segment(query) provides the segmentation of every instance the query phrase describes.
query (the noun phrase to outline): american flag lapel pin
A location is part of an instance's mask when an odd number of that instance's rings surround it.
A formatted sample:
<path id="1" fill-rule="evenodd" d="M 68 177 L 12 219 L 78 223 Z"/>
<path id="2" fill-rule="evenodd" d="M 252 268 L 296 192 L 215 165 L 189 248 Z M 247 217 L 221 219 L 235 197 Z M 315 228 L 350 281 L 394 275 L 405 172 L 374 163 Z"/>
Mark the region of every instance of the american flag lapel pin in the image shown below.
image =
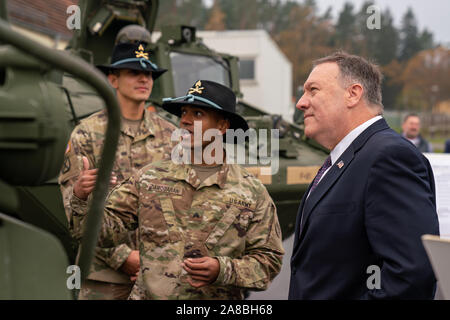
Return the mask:
<path id="1" fill-rule="evenodd" d="M 344 165 L 344 162 L 341 160 L 337 165 L 340 170 Z"/>

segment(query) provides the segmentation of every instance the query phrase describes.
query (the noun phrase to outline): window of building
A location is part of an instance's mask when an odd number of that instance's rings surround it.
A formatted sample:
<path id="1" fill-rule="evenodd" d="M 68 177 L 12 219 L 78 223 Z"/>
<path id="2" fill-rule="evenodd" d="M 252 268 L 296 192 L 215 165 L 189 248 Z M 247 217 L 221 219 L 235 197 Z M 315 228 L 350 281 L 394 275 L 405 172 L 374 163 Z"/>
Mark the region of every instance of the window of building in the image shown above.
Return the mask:
<path id="1" fill-rule="evenodd" d="M 243 80 L 255 80 L 255 59 L 251 58 L 240 58 L 239 63 L 239 67 L 240 79 Z"/>

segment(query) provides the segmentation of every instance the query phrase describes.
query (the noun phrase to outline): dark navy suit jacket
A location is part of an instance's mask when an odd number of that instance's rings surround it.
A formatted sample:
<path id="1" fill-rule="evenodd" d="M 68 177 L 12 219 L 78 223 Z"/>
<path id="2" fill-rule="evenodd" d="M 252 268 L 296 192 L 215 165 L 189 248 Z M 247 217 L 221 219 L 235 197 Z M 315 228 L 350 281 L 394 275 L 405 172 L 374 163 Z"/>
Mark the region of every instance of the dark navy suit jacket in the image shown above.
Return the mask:
<path id="1" fill-rule="evenodd" d="M 291 266 L 289 299 L 431 299 L 434 295 L 436 280 L 420 239 L 423 234 L 440 234 L 436 210 L 434 177 L 428 160 L 419 152 L 415 146 L 390 129 L 384 119 L 380 119 L 360 134 L 334 164 L 306 201 L 306 192 L 298 212 Z M 372 265 L 378 266 L 381 270 L 380 289 L 368 289 L 367 281 L 375 272 L 366 270 Z M 304 217 L 300 224 L 301 211 Z"/>

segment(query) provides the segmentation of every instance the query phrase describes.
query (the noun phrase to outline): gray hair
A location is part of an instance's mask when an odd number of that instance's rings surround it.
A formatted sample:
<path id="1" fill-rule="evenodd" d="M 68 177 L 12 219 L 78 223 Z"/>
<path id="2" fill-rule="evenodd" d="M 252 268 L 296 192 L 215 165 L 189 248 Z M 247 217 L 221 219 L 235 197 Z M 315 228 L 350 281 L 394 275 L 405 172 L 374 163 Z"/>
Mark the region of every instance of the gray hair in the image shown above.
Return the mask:
<path id="1" fill-rule="evenodd" d="M 346 86 L 354 82 L 361 84 L 364 90 L 363 97 L 369 104 L 377 106 L 380 108 L 381 113 L 383 109 L 382 101 L 381 84 L 383 76 L 378 66 L 373 63 L 368 61 L 362 57 L 354 55 L 351 55 L 343 51 L 338 51 L 328 56 L 318 59 L 313 62 L 313 66 L 316 67 L 317 65 L 330 62 L 338 65 L 340 73 L 340 77 Z"/>

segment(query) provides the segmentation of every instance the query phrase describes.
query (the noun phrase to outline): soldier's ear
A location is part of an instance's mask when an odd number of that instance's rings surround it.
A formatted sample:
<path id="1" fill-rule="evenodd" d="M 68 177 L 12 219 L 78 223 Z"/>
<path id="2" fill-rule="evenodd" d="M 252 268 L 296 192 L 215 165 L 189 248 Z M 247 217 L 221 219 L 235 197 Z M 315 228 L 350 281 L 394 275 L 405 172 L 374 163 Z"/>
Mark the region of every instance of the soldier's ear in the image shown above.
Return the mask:
<path id="1" fill-rule="evenodd" d="M 218 122 L 218 130 L 223 134 L 225 134 L 227 129 L 231 128 L 230 127 L 230 122 L 227 118 L 221 117 L 219 121 Z"/>
<path id="2" fill-rule="evenodd" d="M 116 74 L 112 73 L 109 73 L 111 74 L 107 74 L 109 75 L 107 76 L 110 83 L 113 88 L 116 89 L 118 88 L 118 76 Z"/>

